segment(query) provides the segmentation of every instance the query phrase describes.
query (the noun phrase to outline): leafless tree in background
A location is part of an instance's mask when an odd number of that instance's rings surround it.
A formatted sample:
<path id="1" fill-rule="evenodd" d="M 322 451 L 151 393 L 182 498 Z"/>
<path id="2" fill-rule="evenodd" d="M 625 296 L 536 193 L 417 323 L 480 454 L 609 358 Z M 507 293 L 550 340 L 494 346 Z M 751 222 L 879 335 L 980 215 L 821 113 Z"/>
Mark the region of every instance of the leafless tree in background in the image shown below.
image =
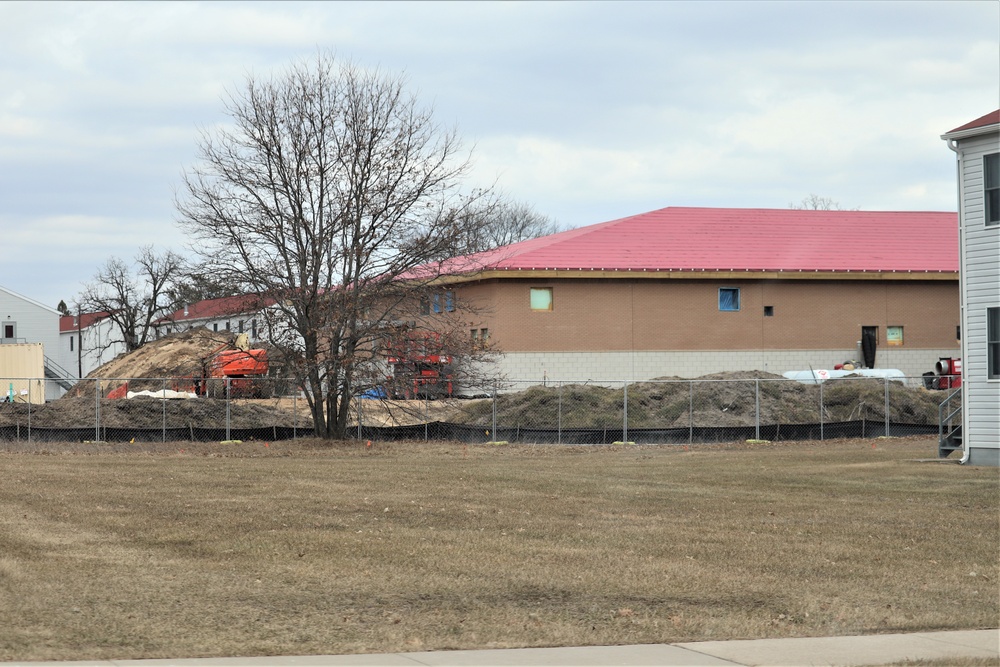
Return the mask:
<path id="1" fill-rule="evenodd" d="M 344 438 L 352 397 L 377 383 L 380 340 L 401 321 L 414 323 L 438 276 L 423 267 L 436 260 L 461 254 L 478 218 L 467 214 L 489 193 L 462 191 L 461 186 L 470 164 L 454 131 L 442 129 L 405 89 L 403 79 L 335 61 L 331 55 L 319 54 L 313 61 L 293 66 L 282 75 L 267 79 L 248 77 L 241 92 L 227 96 L 226 110 L 232 124 L 201 135 L 198 165 L 185 174 L 185 191 L 177 203 L 181 225 L 191 235 L 193 248 L 217 280 L 274 301 L 268 327 L 270 343 L 305 387 L 317 437 Z M 443 327 L 461 331 L 455 318 L 441 318 Z"/>
<path id="2" fill-rule="evenodd" d="M 858 208 L 850 209 L 844 209 L 839 203 L 828 197 L 824 197 L 814 194 L 810 194 L 802 199 L 800 203 L 790 203 L 788 208 L 800 210 L 833 210 L 837 211 L 846 210 L 859 210 Z"/>
<path id="3" fill-rule="evenodd" d="M 178 305 L 170 296 L 173 283 L 183 269 L 184 261 L 180 256 L 170 250 L 158 255 L 150 245 L 141 249 L 130 265 L 118 257 L 110 258 L 78 296 L 76 305 L 80 312 L 104 313 L 115 325 L 116 330 L 104 345 L 109 346 L 115 343 L 123 344 L 127 353 L 143 346 L 150 340 L 153 322 L 174 310 Z"/>
<path id="4" fill-rule="evenodd" d="M 474 223 L 467 226 L 471 235 L 467 242 L 466 253 L 471 253 L 488 250 L 515 243 L 556 233 L 561 230 L 559 225 L 549 217 L 538 213 L 528 204 L 503 199 L 481 204 L 468 214 L 478 218 Z"/>

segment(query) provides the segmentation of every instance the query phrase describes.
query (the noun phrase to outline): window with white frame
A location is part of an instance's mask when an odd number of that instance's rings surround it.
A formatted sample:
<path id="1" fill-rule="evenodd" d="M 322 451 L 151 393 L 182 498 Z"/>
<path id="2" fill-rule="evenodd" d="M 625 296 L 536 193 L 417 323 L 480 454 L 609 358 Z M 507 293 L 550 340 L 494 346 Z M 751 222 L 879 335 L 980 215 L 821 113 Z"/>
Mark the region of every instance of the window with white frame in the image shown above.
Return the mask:
<path id="1" fill-rule="evenodd" d="M 987 308 L 987 370 L 989 379 L 1000 379 L 1000 308 Z"/>
<path id="2" fill-rule="evenodd" d="M 1000 152 L 984 156 L 984 204 L 985 222 L 986 226 L 1000 225 Z"/>
<path id="3" fill-rule="evenodd" d="M 740 288 L 732 288 L 724 287 L 719 289 L 718 302 L 720 311 L 740 311 Z"/>

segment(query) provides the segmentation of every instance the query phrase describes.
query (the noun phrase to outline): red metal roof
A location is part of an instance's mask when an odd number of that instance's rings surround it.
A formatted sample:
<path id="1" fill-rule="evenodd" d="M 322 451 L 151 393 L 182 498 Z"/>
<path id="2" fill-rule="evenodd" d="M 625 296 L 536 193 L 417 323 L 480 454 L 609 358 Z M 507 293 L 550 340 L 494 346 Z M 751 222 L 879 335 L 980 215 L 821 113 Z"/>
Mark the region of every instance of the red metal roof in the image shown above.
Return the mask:
<path id="1" fill-rule="evenodd" d="M 988 113 L 981 117 L 969 122 L 946 133 L 946 135 L 971 129 L 993 125 L 1000 123 L 1000 108 L 998 110 Z"/>
<path id="2" fill-rule="evenodd" d="M 671 207 L 562 232 L 447 262 L 446 273 L 462 273 L 479 270 L 722 271 L 857 272 L 958 272 L 958 215 L 950 212 L 902 212 L 824 211 L 785 209 L 727 209 Z"/>
<path id="3" fill-rule="evenodd" d="M 200 301 L 186 306 L 157 321 L 160 322 L 196 320 L 216 318 L 230 315 L 249 314 L 274 303 L 272 299 L 264 299 L 254 294 L 247 294 Z"/>
<path id="4" fill-rule="evenodd" d="M 80 319 L 78 327 L 77 316 L 73 315 L 62 315 L 59 320 L 60 332 L 76 331 L 78 329 L 84 329 L 108 317 L 109 313 L 105 311 L 93 313 L 84 313 L 78 316 Z"/>

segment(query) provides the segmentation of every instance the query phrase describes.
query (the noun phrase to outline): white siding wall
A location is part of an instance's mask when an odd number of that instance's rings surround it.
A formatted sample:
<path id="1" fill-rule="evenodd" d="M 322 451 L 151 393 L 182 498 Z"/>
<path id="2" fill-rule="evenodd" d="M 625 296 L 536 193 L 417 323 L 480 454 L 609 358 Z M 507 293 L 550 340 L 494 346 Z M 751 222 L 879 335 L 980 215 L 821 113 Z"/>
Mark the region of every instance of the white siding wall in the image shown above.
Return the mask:
<path id="1" fill-rule="evenodd" d="M 0 286 L 0 323 L 7 322 L 16 323 L 15 341 L 19 343 L 42 343 L 44 355 L 53 359 L 58 363 L 60 357 L 59 320 L 60 314 L 54 309 L 8 290 Z M 54 383 L 48 383 L 47 398 L 52 399 L 58 398 L 62 392 Z M 0 376 L 4 375 L 2 369 L 0 369 Z M 3 332 L 0 328 L 0 337 Z"/>
<path id="2" fill-rule="evenodd" d="M 988 135 L 958 141 L 961 153 L 960 174 L 961 191 L 960 211 L 962 266 L 961 287 L 963 298 L 963 390 L 965 410 L 963 436 L 967 460 L 972 463 L 989 462 L 996 463 L 1000 456 L 1000 422 L 1000 379 L 988 380 L 987 375 L 986 308 L 1000 307 L 1000 225 L 985 226 L 983 156 L 1000 151 L 1000 134 Z"/>
<path id="3" fill-rule="evenodd" d="M 92 371 L 104 364 L 109 362 L 125 351 L 122 334 L 116 325 L 109 319 L 104 319 L 80 331 L 72 331 L 62 332 L 60 341 L 61 359 L 60 364 L 75 376 L 82 370 L 81 377 L 85 377 Z M 72 350 L 70 343 L 71 337 L 73 341 Z"/>

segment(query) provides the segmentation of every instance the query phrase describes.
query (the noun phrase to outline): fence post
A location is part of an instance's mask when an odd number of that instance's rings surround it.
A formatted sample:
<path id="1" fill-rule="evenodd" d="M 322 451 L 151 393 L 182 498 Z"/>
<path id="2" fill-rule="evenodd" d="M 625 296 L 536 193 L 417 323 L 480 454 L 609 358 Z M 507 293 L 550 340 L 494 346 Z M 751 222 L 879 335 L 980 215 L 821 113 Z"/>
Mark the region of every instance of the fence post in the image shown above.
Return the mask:
<path id="1" fill-rule="evenodd" d="M 820 434 L 820 440 L 823 441 L 824 439 L 824 408 L 823 391 L 824 383 L 819 382 L 819 412 Z"/>
<path id="2" fill-rule="evenodd" d="M 95 442 L 100 442 L 100 401 L 102 389 L 101 385 L 101 381 L 99 378 L 95 380 Z"/>
<path id="3" fill-rule="evenodd" d="M 165 442 L 166 418 L 166 402 L 167 404 L 166 395 L 166 378 L 162 378 L 161 402 L 162 410 L 162 421 L 161 442 Z"/>
<path id="4" fill-rule="evenodd" d="M 693 380 L 689 380 L 689 444 L 693 444 L 693 386 L 694 382 Z"/>
<path id="5" fill-rule="evenodd" d="M 497 441 L 497 391 L 498 389 L 496 380 L 494 380 L 492 408 L 493 408 L 492 421 L 492 429 L 493 441 Z"/>
<path id="6" fill-rule="evenodd" d="M 557 389 L 557 444 L 561 444 L 561 409 L 562 405 L 561 401 L 562 391 L 562 381 L 559 381 Z"/>
<path id="7" fill-rule="evenodd" d="M 890 437 L 890 425 L 889 392 L 889 377 L 884 377 L 884 393 L 885 407 L 884 411 L 885 415 L 885 437 Z"/>
<path id="8" fill-rule="evenodd" d="M 358 409 L 357 412 L 358 418 L 357 437 L 360 442 L 362 439 L 362 428 L 363 410 L 362 406 L 363 404 L 363 400 L 361 396 L 357 396 L 355 400 L 357 400 L 357 405 Z"/>
<path id="9" fill-rule="evenodd" d="M 297 438 L 297 397 L 298 391 L 297 382 L 293 384 L 293 395 L 292 393 L 293 401 L 293 440 Z"/>
<path id="10" fill-rule="evenodd" d="M 231 440 L 231 414 L 230 409 L 231 395 L 230 378 L 226 376 L 225 381 L 226 414 L 226 439 L 227 441 Z"/>
<path id="11" fill-rule="evenodd" d="M 624 381 L 623 386 L 623 442 L 628 443 L 628 392 L 627 394 L 628 386 L 628 381 Z"/>
<path id="12" fill-rule="evenodd" d="M 760 440 L 760 383 L 760 379 L 755 379 L 755 439 Z"/>

